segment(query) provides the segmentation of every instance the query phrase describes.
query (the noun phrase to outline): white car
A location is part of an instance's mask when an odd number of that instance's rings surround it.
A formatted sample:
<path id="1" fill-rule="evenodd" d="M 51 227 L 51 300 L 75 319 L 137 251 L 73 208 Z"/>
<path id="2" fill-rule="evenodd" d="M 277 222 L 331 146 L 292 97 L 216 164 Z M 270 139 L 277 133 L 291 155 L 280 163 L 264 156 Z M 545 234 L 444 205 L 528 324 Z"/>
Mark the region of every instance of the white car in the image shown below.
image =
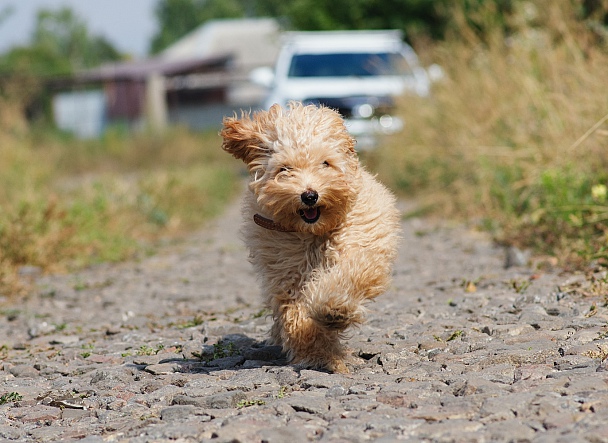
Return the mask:
<path id="1" fill-rule="evenodd" d="M 323 104 L 339 111 L 345 119 L 348 129 L 358 141 L 358 149 L 374 146 L 377 135 L 394 133 L 403 129 L 403 122 L 393 115 L 394 98 L 405 93 L 428 96 L 430 88 L 430 81 L 426 71 L 419 64 L 417 56 L 411 47 L 402 41 L 400 30 L 381 31 L 290 32 L 284 34 L 284 39 L 274 71 L 270 68 L 258 68 L 251 73 L 251 80 L 270 89 L 264 105 L 267 110 L 275 102 L 284 105 L 292 99 L 308 103 Z"/>

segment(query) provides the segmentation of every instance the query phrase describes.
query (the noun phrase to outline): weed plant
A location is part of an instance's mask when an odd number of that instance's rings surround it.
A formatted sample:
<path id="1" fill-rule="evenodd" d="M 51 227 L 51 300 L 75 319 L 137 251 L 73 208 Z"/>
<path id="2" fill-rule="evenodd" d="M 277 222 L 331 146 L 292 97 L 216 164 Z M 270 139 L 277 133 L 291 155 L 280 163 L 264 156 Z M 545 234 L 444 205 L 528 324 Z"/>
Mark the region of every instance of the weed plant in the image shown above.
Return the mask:
<path id="1" fill-rule="evenodd" d="M 388 140 L 386 148 L 373 152 L 367 159 L 385 182 L 405 195 L 418 197 L 427 211 L 443 216 L 455 216 L 478 222 L 507 244 L 533 248 L 536 252 L 557 257 L 562 264 L 582 265 L 597 260 L 606 262 L 608 255 L 608 202 L 606 188 L 608 181 L 608 110 L 606 99 L 608 88 L 608 30 L 591 17 L 581 18 L 577 2 L 541 0 L 533 2 L 515 2 L 512 15 L 497 20 L 491 2 L 483 2 L 475 16 L 466 16 L 455 6 L 452 31 L 447 40 L 420 50 L 443 67 L 445 77 L 435 84 L 430 99 L 404 98 L 400 106 L 406 125 L 404 132 Z"/>

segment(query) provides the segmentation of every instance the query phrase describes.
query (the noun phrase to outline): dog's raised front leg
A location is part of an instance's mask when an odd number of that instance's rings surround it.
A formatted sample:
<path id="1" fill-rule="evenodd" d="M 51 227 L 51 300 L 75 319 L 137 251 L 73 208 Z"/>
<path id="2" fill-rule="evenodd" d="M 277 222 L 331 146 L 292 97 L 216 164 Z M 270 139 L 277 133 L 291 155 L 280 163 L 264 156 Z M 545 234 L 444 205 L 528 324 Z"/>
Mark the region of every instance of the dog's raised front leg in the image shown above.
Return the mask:
<path id="1" fill-rule="evenodd" d="M 332 267 L 318 272 L 304 288 L 304 295 L 310 317 L 318 324 L 324 328 L 337 331 L 343 331 L 352 325 L 360 324 L 364 321 L 365 303 L 383 293 L 389 284 L 390 274 L 390 267 L 383 263 L 368 262 L 360 260 L 342 260 Z"/>
<path id="2" fill-rule="evenodd" d="M 344 363 L 344 351 L 339 340 L 339 332 L 322 326 L 311 318 L 308 312 L 306 304 L 302 299 L 290 301 L 274 307 L 275 319 L 271 333 L 272 341 L 276 344 L 281 344 L 293 364 L 311 368 L 324 368 L 334 372 L 345 373 L 349 371 Z"/>

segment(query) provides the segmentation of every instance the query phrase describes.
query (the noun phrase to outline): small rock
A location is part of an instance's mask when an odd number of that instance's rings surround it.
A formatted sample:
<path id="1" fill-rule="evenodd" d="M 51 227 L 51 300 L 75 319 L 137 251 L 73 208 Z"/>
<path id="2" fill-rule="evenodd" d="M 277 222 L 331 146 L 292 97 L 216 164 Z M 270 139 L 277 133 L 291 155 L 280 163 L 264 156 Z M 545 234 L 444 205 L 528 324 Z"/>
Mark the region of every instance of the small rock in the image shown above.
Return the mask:
<path id="1" fill-rule="evenodd" d="M 116 335 L 122 332 L 122 329 L 118 326 L 111 325 L 113 326 L 107 326 L 105 333 L 107 336 L 111 336 Z"/>
<path id="2" fill-rule="evenodd" d="M 176 395 L 173 399 L 173 405 L 191 405 L 204 408 L 213 409 L 218 409 L 235 408 L 239 402 L 248 399 L 244 392 L 240 391 L 231 391 L 229 392 L 217 394 L 204 397 L 191 397 L 184 395 Z"/>
<path id="3" fill-rule="evenodd" d="M 118 382 L 126 384 L 129 384 L 133 382 L 133 377 L 124 370 L 126 369 L 120 369 L 116 370 L 99 370 L 94 373 L 91 379 L 90 384 L 98 384 L 104 382 L 112 385 Z M 111 389 L 114 386 L 110 386 Z"/>
<path id="4" fill-rule="evenodd" d="M 528 324 L 507 324 L 503 325 L 492 325 L 486 326 L 480 331 L 494 337 L 512 337 L 522 335 L 530 334 L 535 332 L 535 328 Z"/>
<path id="5" fill-rule="evenodd" d="M 516 247 L 513 246 L 506 248 L 505 257 L 504 268 L 527 266 L 530 258 L 530 253 L 527 251 L 523 251 Z"/>
<path id="6" fill-rule="evenodd" d="M 62 415 L 62 410 L 59 408 L 47 406 L 39 405 L 27 409 L 24 414 L 18 417 L 22 422 L 31 422 L 59 420 Z"/>
<path id="7" fill-rule="evenodd" d="M 0 439 L 13 440 L 22 440 L 24 436 L 24 432 L 20 429 L 10 426 L 0 425 Z"/>
<path id="8" fill-rule="evenodd" d="M 245 360 L 240 368 L 245 369 L 255 369 L 264 367 L 269 365 L 269 362 L 262 360 Z"/>
<path id="9" fill-rule="evenodd" d="M 328 411 L 329 407 L 328 403 L 324 398 L 316 397 L 292 397 L 287 400 L 287 404 L 288 404 L 296 411 L 306 412 L 312 414 L 323 414 Z"/>
<path id="10" fill-rule="evenodd" d="M 325 395 L 328 398 L 337 398 L 343 396 L 347 394 L 347 389 L 342 386 L 338 385 L 332 387 L 328 389 Z"/>
<path id="11" fill-rule="evenodd" d="M 81 339 L 77 336 L 54 335 L 47 337 L 48 343 L 52 345 L 68 345 L 78 343 Z"/>
<path id="12" fill-rule="evenodd" d="M 87 361 L 91 363 L 101 363 L 118 364 L 122 362 L 124 360 L 120 357 L 109 355 L 104 355 L 94 354 L 88 357 L 87 356 Z"/>
<path id="13" fill-rule="evenodd" d="M 294 367 L 278 367 L 269 369 L 268 372 L 274 375 L 279 385 L 284 386 L 291 385 L 295 384 L 300 376 L 293 368 Z"/>
<path id="14" fill-rule="evenodd" d="M 239 356 L 233 356 L 216 359 L 209 362 L 208 365 L 210 367 L 215 367 L 223 369 L 228 369 L 233 368 L 243 363 L 246 359 L 242 356 L 238 355 Z"/>
<path id="15" fill-rule="evenodd" d="M 328 389 L 334 386 L 342 384 L 350 385 L 351 383 L 342 376 L 338 374 L 331 374 L 314 371 L 302 370 L 299 381 L 301 386 L 306 389 L 311 387 L 316 388 L 326 388 Z"/>
<path id="16" fill-rule="evenodd" d="M 84 417 L 88 417 L 92 414 L 90 410 L 78 409 L 64 408 L 66 409 L 62 409 L 62 414 L 61 418 L 64 420 L 78 420 Z"/>
<path id="17" fill-rule="evenodd" d="M 258 434 L 263 442 L 267 442 L 271 443 L 275 442 L 280 443 L 278 442 L 302 443 L 310 441 L 301 431 L 295 428 L 285 427 L 278 427 L 280 428 L 268 429 L 264 429 L 258 432 Z"/>
<path id="18" fill-rule="evenodd" d="M 379 392 L 376 396 L 376 400 L 381 403 L 389 405 L 395 407 L 410 407 L 414 402 L 407 396 L 403 394 L 396 392 Z"/>
<path id="19" fill-rule="evenodd" d="M 133 364 L 141 366 L 146 366 L 159 364 L 163 359 L 162 355 L 155 354 L 157 355 L 147 355 L 137 356 L 133 357 Z"/>
<path id="20" fill-rule="evenodd" d="M 47 335 L 55 331 L 56 327 L 46 322 L 42 322 L 29 328 L 28 331 L 29 336 L 33 339 L 42 336 Z"/>
<path id="21" fill-rule="evenodd" d="M 34 378 L 39 376 L 39 371 L 32 366 L 28 365 L 17 365 L 10 368 L 9 371 L 13 376 L 20 378 Z"/>
<path id="22" fill-rule="evenodd" d="M 104 441 L 104 439 L 100 436 L 95 435 L 93 436 L 87 436 L 83 438 L 78 440 L 78 443 L 103 443 Z"/>
<path id="23" fill-rule="evenodd" d="M 196 409 L 195 405 L 174 405 L 161 410 L 160 416 L 162 421 L 166 421 L 183 420 L 188 418 L 193 415 Z"/>
<path id="24" fill-rule="evenodd" d="M 180 371 L 180 365 L 176 363 L 161 363 L 157 364 L 147 365 L 144 370 L 152 374 L 157 375 L 171 374 Z"/>
<path id="25" fill-rule="evenodd" d="M 35 428 L 28 430 L 28 437 L 30 437 L 29 441 L 44 442 L 54 442 L 63 440 L 59 437 L 65 432 L 65 428 L 56 425 L 52 426 L 36 426 Z"/>

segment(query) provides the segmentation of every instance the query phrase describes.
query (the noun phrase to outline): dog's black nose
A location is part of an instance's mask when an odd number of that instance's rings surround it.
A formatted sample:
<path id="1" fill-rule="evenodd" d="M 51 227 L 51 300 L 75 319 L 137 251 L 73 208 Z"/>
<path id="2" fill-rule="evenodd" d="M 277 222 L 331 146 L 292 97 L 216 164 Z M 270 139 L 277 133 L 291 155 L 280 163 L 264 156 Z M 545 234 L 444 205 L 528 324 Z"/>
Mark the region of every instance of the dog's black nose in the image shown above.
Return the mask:
<path id="1" fill-rule="evenodd" d="M 317 202 L 318 198 L 318 194 L 316 191 L 308 190 L 301 194 L 301 199 L 304 204 L 308 206 L 312 206 Z"/>

